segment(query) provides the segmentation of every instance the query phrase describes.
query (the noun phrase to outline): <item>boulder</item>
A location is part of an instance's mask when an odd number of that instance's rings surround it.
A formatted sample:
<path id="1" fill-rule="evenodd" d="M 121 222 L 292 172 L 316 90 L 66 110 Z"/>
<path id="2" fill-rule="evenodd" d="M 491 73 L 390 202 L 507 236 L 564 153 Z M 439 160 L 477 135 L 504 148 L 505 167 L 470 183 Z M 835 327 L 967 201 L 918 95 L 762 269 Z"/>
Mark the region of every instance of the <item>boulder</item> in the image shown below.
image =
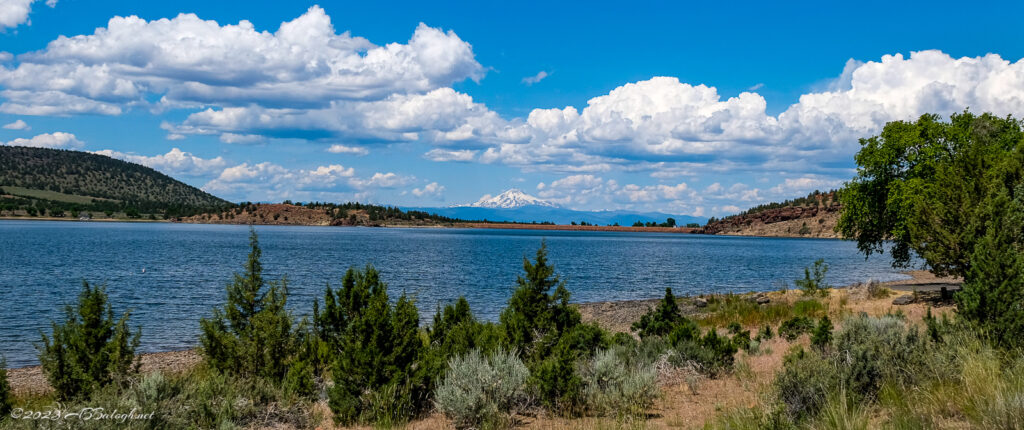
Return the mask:
<path id="1" fill-rule="evenodd" d="M 695 299 L 694 300 L 694 305 L 699 308 L 703 308 L 707 306 L 708 304 L 707 300 L 702 298 L 697 298 Z"/>
<path id="2" fill-rule="evenodd" d="M 760 305 L 764 305 L 770 303 L 770 299 L 766 296 L 761 295 L 763 296 L 758 296 L 756 300 L 756 303 Z"/>
<path id="3" fill-rule="evenodd" d="M 913 303 L 914 299 L 913 295 L 904 295 L 896 298 L 892 301 L 892 305 L 908 305 Z"/>

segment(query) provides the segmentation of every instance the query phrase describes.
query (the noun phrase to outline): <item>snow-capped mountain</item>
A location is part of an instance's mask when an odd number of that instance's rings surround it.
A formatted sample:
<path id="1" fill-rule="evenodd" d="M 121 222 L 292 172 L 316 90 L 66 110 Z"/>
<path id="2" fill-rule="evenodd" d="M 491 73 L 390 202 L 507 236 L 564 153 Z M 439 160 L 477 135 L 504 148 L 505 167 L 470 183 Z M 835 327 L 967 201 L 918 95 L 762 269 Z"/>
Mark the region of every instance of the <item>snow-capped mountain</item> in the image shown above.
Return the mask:
<path id="1" fill-rule="evenodd" d="M 509 209 L 518 208 L 526 206 L 537 206 L 557 208 L 558 205 L 527 194 L 518 189 L 510 189 L 494 197 L 486 196 L 474 203 L 466 205 L 457 205 L 457 207 L 471 207 L 492 208 Z"/>

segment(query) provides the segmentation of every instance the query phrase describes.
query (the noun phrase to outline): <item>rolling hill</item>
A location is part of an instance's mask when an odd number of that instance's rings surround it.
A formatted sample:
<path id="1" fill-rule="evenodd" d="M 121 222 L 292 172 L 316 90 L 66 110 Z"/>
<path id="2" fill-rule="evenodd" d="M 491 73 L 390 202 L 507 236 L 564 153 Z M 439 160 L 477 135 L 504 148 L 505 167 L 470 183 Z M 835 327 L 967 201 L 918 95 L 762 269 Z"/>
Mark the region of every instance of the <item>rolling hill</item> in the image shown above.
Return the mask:
<path id="1" fill-rule="evenodd" d="M 173 216 L 193 213 L 230 204 L 231 203 L 144 166 L 86 152 L 0 145 L 0 212 L 32 214 L 41 210 L 53 214 L 74 211 L 120 212 L 132 217 L 140 213 Z"/>

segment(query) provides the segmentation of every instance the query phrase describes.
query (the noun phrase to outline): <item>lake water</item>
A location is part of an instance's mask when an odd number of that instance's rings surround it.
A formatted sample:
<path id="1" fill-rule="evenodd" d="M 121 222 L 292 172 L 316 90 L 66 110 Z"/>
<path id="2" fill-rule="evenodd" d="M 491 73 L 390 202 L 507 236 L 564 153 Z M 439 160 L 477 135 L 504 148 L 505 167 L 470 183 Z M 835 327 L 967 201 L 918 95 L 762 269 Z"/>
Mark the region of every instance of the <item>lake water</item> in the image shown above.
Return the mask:
<path id="1" fill-rule="evenodd" d="M 839 286 L 872 278 L 882 280 L 906 278 L 890 267 L 887 255 L 865 260 L 852 242 L 833 240 L 727 237 L 675 234 L 467 229 L 426 229 L 258 226 L 266 276 L 274 278 L 287 274 L 291 296 L 288 302 L 298 315 L 308 314 L 328 282 L 336 286 L 347 268 L 372 263 L 379 269 L 393 296 L 404 291 L 415 297 L 425 319 L 431 317 L 436 307 L 465 294 L 477 316 L 495 320 L 522 270 L 522 257 L 534 255 L 542 240 L 547 240 L 550 261 L 567 281 L 574 302 L 610 301 L 661 297 L 668 286 L 678 294 L 690 294 L 771 290 L 802 275 L 802 268 L 820 257 L 830 264 L 829 281 Z M 224 301 L 224 287 L 241 268 L 248 252 L 248 226 L 149 223 L 8 221 L 0 221 L 0 351 L 7 359 L 9 368 L 37 364 L 35 346 L 42 330 L 50 331 L 50 321 L 61 318 L 63 305 L 75 302 L 83 280 L 105 285 L 117 312 L 132 308 L 131 324 L 142 327 L 142 352 L 153 352 L 185 348 L 197 345 L 198 320 Z"/>

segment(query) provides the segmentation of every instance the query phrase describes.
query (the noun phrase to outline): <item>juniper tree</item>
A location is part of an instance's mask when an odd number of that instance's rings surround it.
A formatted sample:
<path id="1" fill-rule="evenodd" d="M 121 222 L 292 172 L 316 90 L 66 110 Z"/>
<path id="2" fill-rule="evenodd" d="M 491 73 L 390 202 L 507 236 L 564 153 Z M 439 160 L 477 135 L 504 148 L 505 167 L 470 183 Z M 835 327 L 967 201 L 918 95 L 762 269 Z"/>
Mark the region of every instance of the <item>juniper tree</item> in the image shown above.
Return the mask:
<path id="1" fill-rule="evenodd" d="M 524 275 L 517 277 L 517 286 L 506 307 L 500 315 L 500 321 L 507 344 L 524 352 L 527 357 L 535 360 L 545 355 L 557 342 L 561 336 L 580 324 L 581 317 L 578 311 L 569 305 L 569 293 L 563 280 L 555 274 L 553 265 L 548 264 L 546 243 L 542 242 L 541 246 L 536 253 L 535 263 L 524 257 L 523 261 Z"/>
<path id="2" fill-rule="evenodd" d="M 84 281 L 76 306 L 67 305 L 65 309 L 65 321 L 61 323 L 53 322 L 51 336 L 42 335 L 39 358 L 44 372 L 60 398 L 65 400 L 83 397 L 102 387 L 114 382 L 121 382 L 138 371 L 138 362 L 135 356 L 141 334 L 138 330 L 133 335 L 128 325 L 130 311 L 126 311 L 119 319 L 115 318 L 104 287 L 93 286 Z"/>
<path id="3" fill-rule="evenodd" d="M 316 332 L 326 351 L 326 357 L 332 361 L 334 385 L 328 393 L 330 407 L 338 423 L 349 424 L 378 417 L 370 416 L 374 411 L 392 413 L 388 418 L 407 418 L 425 407 L 427 394 L 425 369 L 420 363 L 424 350 L 423 342 L 419 336 L 419 320 L 418 311 L 412 301 L 404 293 L 393 306 L 389 300 L 386 284 L 380 280 L 379 273 L 369 264 L 364 271 L 349 269 L 344 276 L 341 290 L 335 291 L 328 286 L 325 295 L 325 305 L 322 311 L 317 307 L 313 318 Z M 393 406 L 387 411 L 373 407 L 383 401 Z"/>
<path id="4" fill-rule="evenodd" d="M 298 346 L 293 318 L 286 308 L 288 291 L 286 278 L 279 281 L 266 281 L 263 277 L 260 249 L 256 232 L 250 228 L 250 250 L 243 274 L 235 273 L 233 282 L 226 287 L 227 300 L 222 309 L 214 309 L 212 318 L 200 320 L 201 332 L 200 339 L 203 353 L 209 364 L 219 371 L 246 376 L 263 377 L 275 382 L 283 380 Z"/>
<path id="5" fill-rule="evenodd" d="M 651 336 L 664 336 L 671 332 L 677 325 L 683 323 L 686 319 L 681 313 L 675 297 L 672 292 L 671 288 L 666 288 L 665 296 L 659 303 L 656 309 L 641 316 L 641 318 L 633 324 L 631 328 L 638 333 L 641 338 L 645 338 Z"/>

